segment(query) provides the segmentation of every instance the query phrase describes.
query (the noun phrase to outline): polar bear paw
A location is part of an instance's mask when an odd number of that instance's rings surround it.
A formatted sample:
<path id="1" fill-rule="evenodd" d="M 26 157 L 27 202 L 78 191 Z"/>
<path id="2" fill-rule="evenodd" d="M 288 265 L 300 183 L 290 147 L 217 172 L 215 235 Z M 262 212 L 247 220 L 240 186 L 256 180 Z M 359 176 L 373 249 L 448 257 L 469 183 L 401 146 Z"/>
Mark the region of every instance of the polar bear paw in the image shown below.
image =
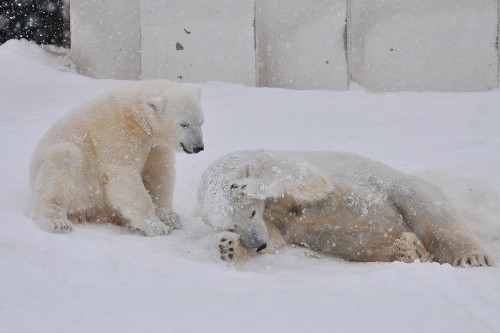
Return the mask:
<path id="1" fill-rule="evenodd" d="M 427 262 L 431 260 L 431 256 L 417 237 L 414 233 L 410 232 L 403 232 L 400 238 L 396 240 L 394 245 L 396 249 L 398 257 L 398 260 L 408 263 L 412 263 L 416 260 L 423 262 Z"/>
<path id="2" fill-rule="evenodd" d="M 482 253 L 473 251 L 465 254 L 461 256 L 453 261 L 453 266 L 467 267 L 468 266 L 472 267 L 489 266 L 493 266 L 493 260 L 488 256 Z"/>
<path id="3" fill-rule="evenodd" d="M 214 252 L 218 259 L 229 262 L 234 262 L 240 259 L 240 253 L 242 249 L 242 246 L 240 242 L 240 235 L 236 233 L 227 231 L 217 234 L 214 244 L 215 247 Z"/>
<path id="4" fill-rule="evenodd" d="M 172 227 L 169 226 L 162 222 L 160 219 L 156 218 L 157 219 L 152 219 L 145 221 L 144 225 L 140 227 L 136 228 L 144 232 L 145 235 L 148 236 L 153 237 L 158 236 L 169 235 L 172 231 Z"/>
<path id="5" fill-rule="evenodd" d="M 157 214 L 159 218 L 164 224 L 168 226 L 172 229 L 178 229 L 182 227 L 181 219 L 179 215 L 169 209 L 162 209 L 157 211 Z"/>
<path id="6" fill-rule="evenodd" d="M 72 223 L 66 218 L 43 218 L 37 220 L 38 225 L 44 230 L 54 233 L 69 233 L 72 229 Z"/>

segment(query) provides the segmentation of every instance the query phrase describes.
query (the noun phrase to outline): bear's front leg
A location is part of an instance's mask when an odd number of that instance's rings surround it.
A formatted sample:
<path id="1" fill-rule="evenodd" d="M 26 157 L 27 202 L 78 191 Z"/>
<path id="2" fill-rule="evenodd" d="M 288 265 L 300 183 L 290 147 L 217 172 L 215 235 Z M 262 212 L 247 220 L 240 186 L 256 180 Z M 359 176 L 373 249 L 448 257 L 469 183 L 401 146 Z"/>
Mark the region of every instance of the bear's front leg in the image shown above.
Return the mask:
<path id="1" fill-rule="evenodd" d="M 232 262 L 239 262 L 244 261 L 250 257 L 249 251 L 245 248 L 241 242 L 241 237 L 238 233 L 227 231 L 216 234 L 214 245 L 214 251 L 216 258 L 223 261 Z"/>
<path id="2" fill-rule="evenodd" d="M 109 205 L 128 221 L 131 227 L 142 231 L 148 236 L 157 236 L 169 234 L 171 233 L 172 228 L 161 221 L 156 214 L 152 200 L 144 186 L 140 171 L 132 166 L 125 166 L 121 167 L 113 167 L 108 169 L 106 173 L 108 180 L 106 187 L 107 198 Z"/>
<path id="3" fill-rule="evenodd" d="M 170 151 L 168 148 L 161 146 L 154 146 L 151 150 L 148 156 L 142 175 L 144 185 L 150 196 L 155 207 L 156 214 L 161 221 L 168 226 L 174 229 L 180 228 L 182 224 L 179 215 L 174 212 L 172 208 L 173 195 L 173 191 L 175 180 L 175 163 L 174 156 L 175 152 Z"/>
<path id="4" fill-rule="evenodd" d="M 182 224 L 180 216 L 172 210 L 168 208 L 160 208 L 156 207 L 156 212 L 159 219 L 165 224 L 173 229 L 178 229 L 182 227 Z"/>

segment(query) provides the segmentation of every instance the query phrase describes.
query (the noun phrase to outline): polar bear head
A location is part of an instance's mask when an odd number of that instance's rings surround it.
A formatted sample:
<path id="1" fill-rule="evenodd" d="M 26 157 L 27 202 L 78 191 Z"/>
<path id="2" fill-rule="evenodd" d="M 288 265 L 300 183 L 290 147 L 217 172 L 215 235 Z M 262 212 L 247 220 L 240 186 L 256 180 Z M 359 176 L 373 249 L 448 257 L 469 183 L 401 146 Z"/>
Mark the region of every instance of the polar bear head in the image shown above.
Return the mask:
<path id="1" fill-rule="evenodd" d="M 265 248 L 269 238 L 267 229 L 263 218 L 266 201 L 286 196 L 303 203 L 324 198 L 332 191 L 333 187 L 321 171 L 304 161 L 294 161 L 283 158 L 271 157 L 257 163 L 251 163 L 240 165 L 239 170 L 228 177 L 218 181 L 212 180 L 204 196 L 205 215 L 201 218 L 215 229 L 233 231 L 240 235 L 244 245 L 249 248 L 259 251 Z"/>
<path id="2" fill-rule="evenodd" d="M 230 188 L 232 199 L 232 208 L 229 221 L 231 221 L 232 225 L 229 230 L 237 232 L 241 237 L 242 242 L 247 248 L 252 249 L 258 252 L 266 248 L 269 236 L 263 217 L 265 201 L 260 199 L 242 194 L 241 189 L 234 184 L 232 184 Z"/>
<path id="3" fill-rule="evenodd" d="M 154 116 L 151 122 L 151 127 L 153 134 L 173 144 L 178 150 L 182 150 L 188 154 L 197 153 L 204 150 L 202 127 L 204 120 L 201 104 L 201 89 L 196 87 L 183 84 L 175 84 L 158 96 L 148 99 L 146 104 L 152 109 Z"/>

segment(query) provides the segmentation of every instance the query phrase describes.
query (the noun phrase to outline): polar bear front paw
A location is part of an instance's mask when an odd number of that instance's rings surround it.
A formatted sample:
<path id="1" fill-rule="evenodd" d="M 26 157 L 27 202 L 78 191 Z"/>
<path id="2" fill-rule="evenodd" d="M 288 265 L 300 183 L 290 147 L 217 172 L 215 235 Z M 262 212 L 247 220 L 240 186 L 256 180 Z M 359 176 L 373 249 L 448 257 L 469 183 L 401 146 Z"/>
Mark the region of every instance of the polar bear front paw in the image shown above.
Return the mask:
<path id="1" fill-rule="evenodd" d="M 72 223 L 66 218 L 43 218 L 37 220 L 38 225 L 44 230 L 54 233 L 67 233 L 71 231 L 72 229 Z"/>
<path id="2" fill-rule="evenodd" d="M 232 232 L 226 231 L 216 235 L 216 238 L 214 244 L 214 251 L 217 258 L 223 261 L 230 262 L 235 262 L 240 261 L 245 258 L 247 252 L 242 245 L 240 240 L 241 236 L 239 234 Z"/>
<path id="3" fill-rule="evenodd" d="M 159 218 L 164 224 L 168 226 L 172 229 L 178 229 L 182 227 L 182 224 L 180 216 L 171 210 L 169 209 L 161 209 L 157 211 L 157 214 Z"/>
<path id="4" fill-rule="evenodd" d="M 461 256 L 453 262 L 453 266 L 458 266 L 465 267 L 469 266 L 472 267 L 489 266 L 493 266 L 493 260 L 488 256 L 482 253 L 474 252 L 470 252 Z"/>
<path id="5" fill-rule="evenodd" d="M 398 257 L 399 255 L 399 260 L 407 263 L 411 263 L 418 259 L 418 260 L 422 262 L 426 262 L 431 260 L 431 256 L 417 237 L 414 233 L 410 232 L 403 232 L 399 239 L 396 240 L 394 245 L 397 251 Z"/>
<path id="6" fill-rule="evenodd" d="M 172 227 L 171 227 L 167 225 L 157 218 L 145 221 L 144 225 L 140 227 L 136 228 L 144 232 L 146 236 L 151 236 L 149 237 L 168 235 L 172 232 Z"/>
<path id="7" fill-rule="evenodd" d="M 235 251 L 234 252 L 235 247 L 239 246 L 240 239 L 240 235 L 232 232 L 226 232 L 218 235 L 217 246 L 219 255 L 221 260 L 226 261 L 233 261 L 234 257 Z"/>

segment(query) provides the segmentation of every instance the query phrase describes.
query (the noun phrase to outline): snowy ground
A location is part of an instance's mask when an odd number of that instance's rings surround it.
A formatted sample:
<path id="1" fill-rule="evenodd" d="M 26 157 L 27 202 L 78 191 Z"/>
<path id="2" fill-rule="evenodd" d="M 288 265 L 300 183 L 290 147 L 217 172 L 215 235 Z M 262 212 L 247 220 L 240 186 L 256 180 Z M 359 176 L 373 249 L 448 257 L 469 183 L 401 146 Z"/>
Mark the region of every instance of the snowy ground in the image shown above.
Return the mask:
<path id="1" fill-rule="evenodd" d="M 396 93 L 376 94 L 363 91 L 337 92 L 251 88 L 223 83 L 203 84 L 205 151 L 197 155 L 177 155 L 178 173 L 174 206 L 184 220 L 184 228 L 166 237 L 147 238 L 112 225 L 77 225 L 69 235 L 55 235 L 39 230 L 29 217 L 31 195 L 28 176 L 30 156 L 39 138 L 54 121 L 74 106 L 123 82 L 91 79 L 71 73 L 37 47 L 26 42 L 10 41 L 0 47 L 0 175 L 2 183 L 0 194 L 0 332 L 222 332 L 228 330 L 250 332 L 500 332 L 500 268 L 465 269 L 436 264 L 370 263 L 350 263 L 332 258 L 308 256 L 302 248 L 289 248 L 276 255 L 263 255 L 237 267 L 217 263 L 209 251 L 213 233 L 194 215 L 196 186 L 202 171 L 211 161 L 228 152 L 244 149 L 340 150 L 361 154 L 423 177 L 443 188 L 466 218 L 468 227 L 478 235 L 496 262 L 500 264 L 500 91 L 455 94 L 435 93 Z"/>

